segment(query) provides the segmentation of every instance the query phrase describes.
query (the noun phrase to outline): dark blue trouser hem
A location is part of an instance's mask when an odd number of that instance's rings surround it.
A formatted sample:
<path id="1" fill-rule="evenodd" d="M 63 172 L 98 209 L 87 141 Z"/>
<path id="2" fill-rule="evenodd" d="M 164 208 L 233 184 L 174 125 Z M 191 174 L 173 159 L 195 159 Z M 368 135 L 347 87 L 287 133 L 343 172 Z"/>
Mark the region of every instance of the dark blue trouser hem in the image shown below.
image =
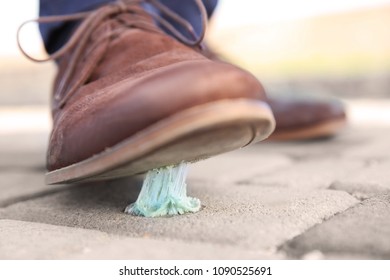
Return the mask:
<path id="1" fill-rule="evenodd" d="M 40 16 L 65 15 L 90 10 L 102 5 L 116 1 L 114 0 L 40 0 Z M 52 53 L 59 49 L 68 39 L 78 22 L 69 22 L 67 23 L 59 22 L 57 23 L 52 23 L 40 24 L 39 27 L 44 44 L 48 53 Z M 201 24 L 196 5 L 193 0 L 159 0 L 164 4 L 188 20 L 193 26 L 196 31 L 200 32 L 201 28 Z M 202 0 L 205 6 L 209 17 L 211 16 L 219 0 Z M 182 31 L 182 27 L 177 25 L 175 22 L 170 22 L 180 31 Z"/>

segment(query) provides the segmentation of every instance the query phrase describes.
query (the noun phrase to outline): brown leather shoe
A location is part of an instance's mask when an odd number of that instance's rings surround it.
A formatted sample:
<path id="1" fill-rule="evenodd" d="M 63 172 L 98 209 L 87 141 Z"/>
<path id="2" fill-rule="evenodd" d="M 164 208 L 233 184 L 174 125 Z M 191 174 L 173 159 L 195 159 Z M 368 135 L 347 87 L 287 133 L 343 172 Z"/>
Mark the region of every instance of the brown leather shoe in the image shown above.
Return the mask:
<path id="1" fill-rule="evenodd" d="M 53 104 L 53 126 L 47 156 L 47 167 L 49 171 L 46 177 L 48 184 L 81 181 L 110 179 L 144 172 L 151 169 L 187 161 L 196 161 L 239 148 L 264 139 L 270 135 L 274 128 L 274 120 L 271 111 L 266 103 L 264 89 L 254 76 L 243 70 L 228 64 L 212 61 L 200 54 L 197 49 L 201 39 L 190 42 L 178 34 L 176 39 L 167 35 L 158 28 L 154 20 L 164 23 L 160 17 L 154 19 L 139 6 L 139 1 L 119 1 L 91 12 L 58 18 L 62 20 L 85 18 L 67 44 L 57 53 L 50 57 L 57 59 L 59 68 L 54 87 Z M 159 9 L 165 8 L 157 4 Z"/>
<path id="2" fill-rule="evenodd" d="M 331 99 L 322 99 L 310 97 L 293 98 L 285 96 L 286 97 L 270 98 L 269 97 L 268 102 L 274 114 L 276 122 L 276 128 L 274 132 L 269 138 L 271 140 L 304 140 L 329 137 L 333 136 L 343 129 L 346 125 L 347 121 L 344 106 L 340 101 Z"/>
<path id="3" fill-rule="evenodd" d="M 347 125 L 347 119 L 344 106 L 340 101 L 333 99 L 316 98 L 312 96 L 283 95 L 271 97 L 268 94 L 267 102 L 270 106 L 275 118 L 276 124 L 275 130 L 267 140 L 280 140 L 284 141 L 301 140 L 306 140 L 329 137 L 333 136 L 340 132 Z M 223 58 L 219 54 L 213 51 L 208 45 L 201 51 L 204 55 L 215 61 L 227 61 Z"/>

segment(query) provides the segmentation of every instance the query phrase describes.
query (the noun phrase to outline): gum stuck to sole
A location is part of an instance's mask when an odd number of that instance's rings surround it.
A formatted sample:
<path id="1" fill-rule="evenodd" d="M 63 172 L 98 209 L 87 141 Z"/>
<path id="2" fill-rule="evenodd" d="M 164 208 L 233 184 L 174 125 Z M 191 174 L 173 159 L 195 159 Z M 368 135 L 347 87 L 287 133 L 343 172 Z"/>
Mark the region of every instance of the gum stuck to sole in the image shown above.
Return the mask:
<path id="1" fill-rule="evenodd" d="M 188 173 L 189 164 L 183 162 L 176 166 L 170 166 L 152 170 L 148 172 L 144 180 L 141 191 L 136 202 L 131 204 L 125 209 L 125 213 L 137 216 L 150 217 L 157 217 L 181 215 L 187 213 L 194 213 L 199 211 L 201 207 L 201 203 L 199 199 L 190 197 L 187 196 L 187 186 L 185 181 Z"/>
<path id="2" fill-rule="evenodd" d="M 275 122 L 270 108 L 262 101 L 242 99 L 224 100 L 194 107 L 178 113 L 163 120 L 151 126 L 110 148 L 85 160 L 66 167 L 51 171 L 46 174 L 46 184 L 53 184 L 74 183 L 107 180 L 139 174 L 161 167 L 176 165 L 183 161 L 188 162 L 194 162 L 244 147 L 263 140 L 271 134 L 275 126 Z"/>

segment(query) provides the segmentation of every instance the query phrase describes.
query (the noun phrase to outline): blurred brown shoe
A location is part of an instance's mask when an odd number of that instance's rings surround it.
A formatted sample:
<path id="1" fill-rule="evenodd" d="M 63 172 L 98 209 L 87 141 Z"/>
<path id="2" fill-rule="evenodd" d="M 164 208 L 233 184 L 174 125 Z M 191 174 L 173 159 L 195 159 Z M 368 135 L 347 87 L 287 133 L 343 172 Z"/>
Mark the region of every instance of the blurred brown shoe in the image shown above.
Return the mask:
<path id="1" fill-rule="evenodd" d="M 102 7 L 87 14 L 85 18 L 66 45 L 51 57 L 57 60 L 59 67 L 54 89 L 53 102 L 53 126 L 47 156 L 47 184 L 108 179 L 140 173 L 159 167 L 176 164 L 182 161 L 195 161 L 236 149 L 266 139 L 274 130 L 274 120 L 262 86 L 255 77 L 243 70 L 231 65 L 210 60 L 197 51 L 199 41 L 189 42 L 178 35 L 180 41 L 168 36 L 158 27 L 153 18 L 142 9 L 136 1 L 120 1 Z M 205 17 L 203 7 L 199 7 Z"/>
<path id="2" fill-rule="evenodd" d="M 335 135 L 345 127 L 347 122 L 345 110 L 343 105 L 340 101 L 331 99 L 321 99 L 312 97 L 300 98 L 279 97 L 277 98 L 268 98 L 268 103 L 273 111 L 276 122 L 276 128 L 274 132 L 269 138 L 271 140 L 304 140 L 330 137 Z"/>
<path id="3" fill-rule="evenodd" d="M 347 119 L 343 103 L 337 100 L 330 98 L 317 98 L 314 96 L 304 96 L 280 95 L 272 97 L 268 92 L 267 102 L 270 106 L 274 115 L 276 123 L 275 130 L 268 139 L 271 140 L 292 141 L 299 140 L 306 140 L 331 137 L 337 134 L 345 128 L 347 123 Z M 209 46 L 204 45 L 202 52 L 205 56 L 216 61 L 228 61 L 221 57 L 218 53 L 214 52 Z"/>

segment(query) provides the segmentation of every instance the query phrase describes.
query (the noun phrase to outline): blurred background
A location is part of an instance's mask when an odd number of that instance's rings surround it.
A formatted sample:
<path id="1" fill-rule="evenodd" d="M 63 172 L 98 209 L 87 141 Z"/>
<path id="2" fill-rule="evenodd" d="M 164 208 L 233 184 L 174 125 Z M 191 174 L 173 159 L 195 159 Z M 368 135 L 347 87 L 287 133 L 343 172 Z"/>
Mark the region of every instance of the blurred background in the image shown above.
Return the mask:
<path id="1" fill-rule="evenodd" d="M 125 244 L 121 239 L 106 239 L 107 235 L 98 238 L 103 231 L 120 235 L 144 238 L 141 243 L 143 256 L 150 257 L 158 253 L 187 252 L 196 258 L 198 253 L 216 248 L 223 257 L 243 256 L 242 247 L 271 258 L 279 251 L 275 244 L 285 244 L 293 253 L 303 251 L 305 259 L 337 258 L 380 258 L 389 256 L 389 208 L 390 76 L 390 0 L 222 0 L 210 24 L 206 40 L 209 45 L 226 59 L 254 73 L 262 82 L 270 94 L 327 96 L 341 98 L 346 105 L 350 126 L 336 137 L 325 141 L 279 143 L 267 142 L 218 159 L 206 161 L 191 171 L 195 197 L 200 194 L 210 202 L 215 201 L 216 205 L 205 209 L 205 214 L 190 219 L 151 222 L 129 219 L 121 213 L 123 199 L 135 195 L 139 188 L 125 178 L 117 183 L 87 185 L 83 188 L 61 185 L 55 187 L 44 184 L 45 155 L 51 124 L 49 103 L 51 86 L 56 70 L 53 63 L 33 63 L 21 55 L 16 45 L 16 30 L 23 21 L 38 17 L 38 0 L 0 1 L 0 215 L 16 220 L 0 221 L 0 257 L 8 254 L 25 259 L 32 258 L 74 258 L 80 252 L 81 258 L 96 257 L 121 259 L 119 251 L 131 254 L 136 251 L 130 241 Z M 27 52 L 36 57 L 45 56 L 36 24 L 30 24 L 22 32 L 21 41 Z M 182 224 L 185 230 L 195 228 L 195 233 L 179 237 L 172 232 Z M 185 243 L 154 243 L 154 238 L 171 240 Z M 82 234 L 81 228 L 95 229 L 94 233 Z M 306 231 L 302 239 L 290 239 Z M 36 225 L 15 221 L 34 221 Z M 64 225 L 68 228 L 57 228 L 53 225 Z M 152 250 L 142 244 L 153 244 Z M 324 227 L 313 227 L 321 222 Z"/>
<path id="2" fill-rule="evenodd" d="M 390 0 L 343 0 L 339 1 L 303 0 L 287 1 L 283 0 L 267 1 L 258 1 L 244 0 L 240 2 L 225 0 L 221 4 L 211 29 L 210 40 L 219 51 L 260 77 L 267 83 L 276 83 L 298 90 L 331 92 L 340 97 L 368 97 L 373 98 L 389 96 L 390 80 Z"/>
<path id="3" fill-rule="evenodd" d="M 352 101 L 351 114 L 356 117 L 352 121 L 366 121 L 373 117 L 375 121 L 390 123 L 390 113 L 386 110 L 390 93 L 390 0 L 341 0 L 337 1 L 309 0 L 275 0 L 271 1 L 255 0 L 222 0 L 209 27 L 207 41 L 216 51 L 231 61 L 251 71 L 258 76 L 271 93 L 308 94 L 329 95 Z M 51 85 L 55 70 L 52 63 L 35 64 L 22 57 L 17 48 L 15 36 L 17 27 L 25 20 L 36 17 L 38 13 L 38 1 L 14 0 L 0 3 L 0 33 L 2 37 L 0 47 L 0 133 L 36 131 L 47 131 L 50 125 L 48 106 Z M 36 25 L 32 24 L 22 31 L 22 45 L 34 56 L 45 56 Z"/>

